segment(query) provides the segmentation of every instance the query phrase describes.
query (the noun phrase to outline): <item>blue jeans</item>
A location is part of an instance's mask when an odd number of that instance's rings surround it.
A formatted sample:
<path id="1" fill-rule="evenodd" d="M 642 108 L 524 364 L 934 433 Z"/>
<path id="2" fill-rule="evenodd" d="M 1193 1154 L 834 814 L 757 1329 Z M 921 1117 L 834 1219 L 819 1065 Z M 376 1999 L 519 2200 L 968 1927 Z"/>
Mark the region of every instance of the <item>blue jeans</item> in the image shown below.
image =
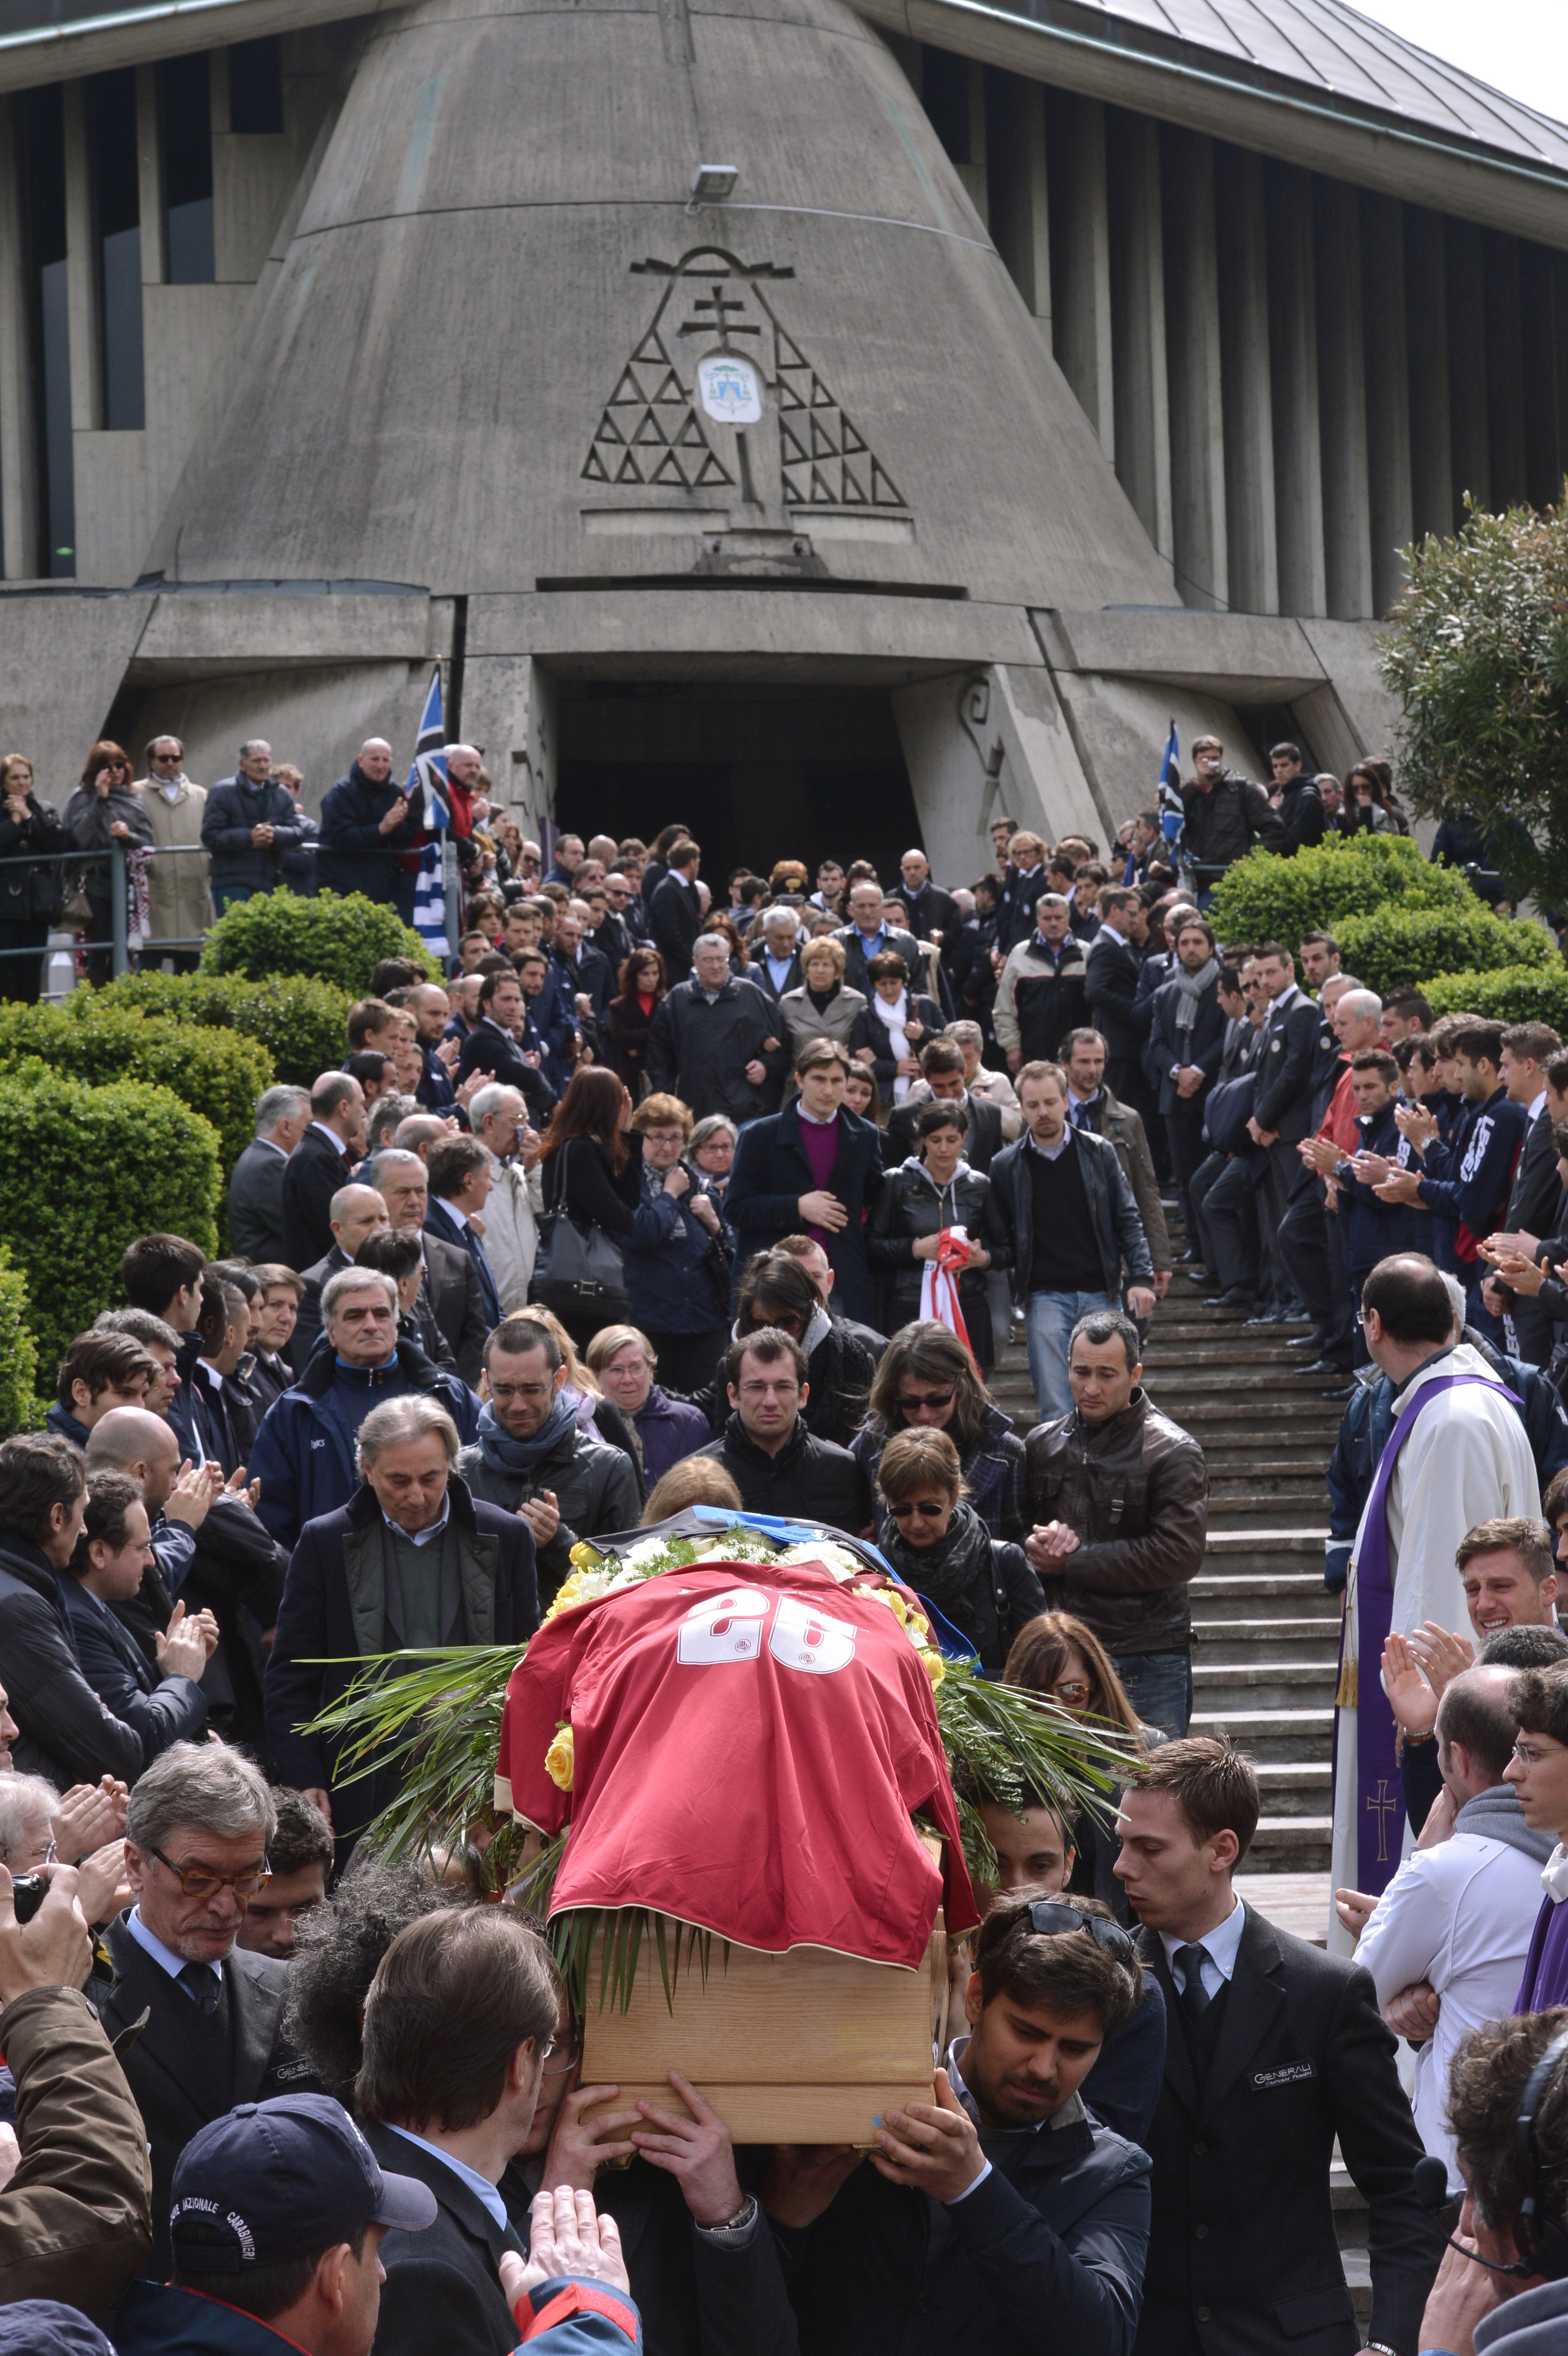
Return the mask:
<path id="1" fill-rule="evenodd" d="M 1121 1310 L 1118 1298 L 1099 1290 L 1074 1292 L 1040 1291 L 1026 1296 L 1026 1340 L 1031 1379 L 1041 1419 L 1047 1421 L 1071 1412 L 1073 1403 L 1068 1378 L 1068 1357 L 1072 1333 L 1079 1319 L 1098 1312 Z"/>
<path id="2" fill-rule="evenodd" d="M 1136 1717 L 1145 1724 L 1158 1728 L 1173 1740 L 1187 1736 L 1192 1706 L 1193 1687 L 1190 1652 L 1182 1649 L 1114 1655 L 1114 1665 Z"/>

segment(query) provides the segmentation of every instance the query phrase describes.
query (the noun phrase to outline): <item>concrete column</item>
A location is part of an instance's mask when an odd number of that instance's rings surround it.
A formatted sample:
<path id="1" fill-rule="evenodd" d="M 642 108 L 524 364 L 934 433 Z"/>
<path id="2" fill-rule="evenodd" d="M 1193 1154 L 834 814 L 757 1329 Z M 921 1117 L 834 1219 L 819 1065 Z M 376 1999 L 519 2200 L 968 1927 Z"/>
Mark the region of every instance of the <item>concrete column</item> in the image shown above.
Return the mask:
<path id="1" fill-rule="evenodd" d="M 1408 339 L 1412 507 L 1413 536 L 1445 535 L 1453 530 L 1454 515 L 1451 418 L 1448 360 L 1449 336 L 1445 228 L 1442 217 L 1419 207 L 1404 208 L 1405 282 L 1408 316 L 1413 330 Z"/>
<path id="2" fill-rule="evenodd" d="M 1044 107 L 1040 85 L 1012 73 L 987 68 L 986 77 L 988 224 L 993 240 L 1049 350 L 1051 343 L 1051 287 Z"/>
<path id="3" fill-rule="evenodd" d="M 1052 335 L 1055 359 L 1094 428 L 1108 456 L 1115 456 L 1111 300 L 1104 105 L 1048 87 L 1043 91 L 1049 175 L 1052 284 Z"/>
<path id="4" fill-rule="evenodd" d="M 1402 586 L 1404 573 L 1395 552 L 1413 538 L 1411 430 L 1405 298 L 1404 209 L 1396 200 L 1363 191 L 1360 198 L 1361 308 L 1367 442 L 1366 446 L 1373 614 L 1386 614 Z"/>
<path id="5" fill-rule="evenodd" d="M 1166 312 L 1158 126 L 1150 117 L 1115 111 L 1107 117 L 1109 221 L 1110 225 L 1115 450 L 1117 475 L 1154 545 L 1168 559 L 1172 552 L 1169 411 L 1167 377 Z"/>
<path id="6" fill-rule="evenodd" d="M 1520 245 L 1513 236 L 1485 231 L 1482 241 L 1482 267 L 1486 326 L 1485 343 L 1489 472 L 1492 498 L 1498 508 L 1522 502 L 1528 497 L 1523 392 L 1524 363 L 1520 310 Z"/>
<path id="7" fill-rule="evenodd" d="M 92 430 L 101 424 L 101 377 L 97 288 L 83 84 L 80 80 L 65 82 L 63 92 L 68 264 L 67 276 L 72 425 L 74 433 Z M 79 545 L 88 518 L 78 519 Z"/>
<path id="8" fill-rule="evenodd" d="M 1357 190 L 1344 182 L 1317 178 L 1314 183 L 1316 281 L 1325 575 L 1327 613 L 1340 619 L 1366 619 L 1373 611 L 1369 501 L 1366 388 L 1363 351 L 1361 243 Z"/>
<path id="9" fill-rule="evenodd" d="M 1168 386 L 1168 390 L 1173 556 L 1176 583 L 1186 605 L 1225 611 L 1229 599 L 1221 321 L 1211 141 L 1167 125 L 1161 131 Z"/>
<path id="10" fill-rule="evenodd" d="M 1445 222 L 1448 308 L 1447 350 L 1450 394 L 1454 529 L 1462 523 L 1466 491 L 1484 509 L 1491 506 L 1491 488 L 1486 348 L 1486 311 L 1482 232 L 1473 224 L 1448 218 Z"/>
<path id="11" fill-rule="evenodd" d="M 136 67 L 136 105 L 142 271 L 143 285 L 164 284 L 166 273 L 166 258 L 164 249 L 164 209 L 158 139 L 155 70 L 150 64 Z"/>
<path id="12" fill-rule="evenodd" d="M 1275 615 L 1279 606 L 1263 161 L 1253 153 L 1219 146 L 1214 165 L 1225 195 L 1215 209 L 1224 445 L 1225 512 L 1230 606 L 1232 611 Z"/>
<path id="13" fill-rule="evenodd" d="M 1563 498 L 1564 467 L 1558 403 L 1559 333 L 1556 256 L 1540 245 L 1520 242 L 1520 316 L 1531 325 L 1522 337 L 1522 414 L 1525 464 L 1525 498 L 1537 509 L 1556 503 Z"/>
<path id="14" fill-rule="evenodd" d="M 17 171 L 14 167 L 0 172 L 0 573 L 12 581 L 35 575 L 39 541 L 37 433 L 29 349 L 22 227 Z M 16 153 L 16 128 L 10 99 L 0 100 L 0 145 L 14 159 Z"/>
<path id="15" fill-rule="evenodd" d="M 987 151 L 985 68 L 973 59 L 965 60 L 968 161 L 955 167 L 983 224 L 988 224 Z"/>
<path id="16" fill-rule="evenodd" d="M 1269 318 L 1280 611 L 1296 616 L 1324 615 L 1327 602 L 1325 562 L 1312 199 L 1310 176 L 1296 167 L 1271 165 L 1265 173 L 1269 289 Z"/>
<path id="17" fill-rule="evenodd" d="M 468 739 L 485 746 L 498 804 L 509 811 L 524 832 L 537 836 L 539 821 L 554 813 L 557 787 L 557 699 L 554 680 L 537 660 L 524 654 L 470 655 L 464 664 L 462 722 Z"/>

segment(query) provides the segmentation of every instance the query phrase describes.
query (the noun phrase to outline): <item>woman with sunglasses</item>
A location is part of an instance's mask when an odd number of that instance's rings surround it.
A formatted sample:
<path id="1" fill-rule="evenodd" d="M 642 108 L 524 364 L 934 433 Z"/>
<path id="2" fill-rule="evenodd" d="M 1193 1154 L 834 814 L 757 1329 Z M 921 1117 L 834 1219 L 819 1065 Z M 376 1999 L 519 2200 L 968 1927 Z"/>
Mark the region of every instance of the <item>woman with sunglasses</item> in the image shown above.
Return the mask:
<path id="1" fill-rule="evenodd" d="M 1139 1721 L 1103 1644 L 1079 1618 L 1062 1612 L 1047 1612 L 1027 1624 L 1016 1637 L 1005 1665 L 1002 1681 L 1041 1694 L 1070 1713 L 1094 1720 L 1099 1728 L 1129 1735 L 1144 1756 L 1168 1740 L 1165 1731 Z M 1079 1816 L 1072 1828 L 1077 1854 L 1067 1887 L 1073 1892 L 1096 1896 L 1108 1903 L 1120 1922 L 1131 1919 L 1125 1892 L 1112 1872 L 1119 1844 L 1113 1829 L 1119 1789 Z"/>
<path id="2" fill-rule="evenodd" d="M 933 1319 L 908 1323 L 893 1334 L 880 1358 L 869 1393 L 866 1421 L 848 1444 L 860 1462 L 875 1495 L 881 1455 L 894 1434 L 908 1428 L 944 1430 L 957 1451 L 967 1503 L 995 1538 L 1021 1542 L 1033 1524 L 1026 1496 L 1026 1451 L 1007 1414 L 990 1398 L 969 1353 L 950 1328 Z M 879 1529 L 886 1518 L 885 1508 L 879 1507 Z"/>
<path id="3" fill-rule="evenodd" d="M 79 785 L 66 804 L 62 821 L 75 849 L 106 853 L 115 841 L 127 851 L 153 845 L 152 828 L 144 804 L 133 788 L 132 765 L 123 749 L 112 741 L 101 740 L 90 751 Z M 104 945 L 88 955 L 88 979 L 95 984 L 106 983 L 112 976 L 112 897 L 110 860 L 105 856 L 94 861 L 85 873 L 83 886 L 89 910 L 89 937 Z"/>
<path id="4" fill-rule="evenodd" d="M 894 1571 L 975 1646 L 984 1673 L 999 1677 L 1014 1637 L 1044 1606 L 1043 1590 L 1021 1547 L 993 1538 L 965 1499 L 957 1452 L 945 1432 L 921 1430 L 903 1431 L 890 1440 L 882 1455 L 878 1482 L 888 1516 L 879 1542 Z"/>

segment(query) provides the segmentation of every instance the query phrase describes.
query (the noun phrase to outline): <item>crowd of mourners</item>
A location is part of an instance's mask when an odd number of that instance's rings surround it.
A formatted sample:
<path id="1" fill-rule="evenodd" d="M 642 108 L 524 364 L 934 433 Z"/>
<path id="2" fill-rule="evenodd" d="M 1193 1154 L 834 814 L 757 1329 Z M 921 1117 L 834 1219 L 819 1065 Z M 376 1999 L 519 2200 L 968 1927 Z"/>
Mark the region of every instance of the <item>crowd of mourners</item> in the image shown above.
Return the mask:
<path id="1" fill-rule="evenodd" d="M 0 2350 L 473 2353 L 835 2356 L 1068 2349 L 1109 2356 L 1343 2356 L 1560 2347 L 1568 2292 L 1568 1663 L 1554 1599 L 1568 1533 L 1568 1053 L 1543 1022 L 1502 1026 L 1365 989 L 1322 931 L 1296 946 L 1216 938 L 1208 886 L 1233 858 L 1404 825 L 1383 763 L 1315 779 L 1282 744 L 1266 790 L 1200 739 L 1179 850 L 1155 810 L 1102 846 L 994 823 L 995 868 L 969 885 L 938 884 L 926 860 L 780 862 L 711 889 L 689 831 L 533 845 L 489 806 L 478 753 L 449 746 L 467 918 L 443 983 L 413 958 L 384 960 L 350 1012 L 338 1067 L 265 1093 L 227 1192 L 228 1258 L 157 1232 L 125 1250 L 117 1294 L 63 1355 L 46 1427 L 0 1447 Z M 673 2073 L 667 2104 L 579 2083 L 584 2038 L 539 1922 L 485 1880 L 482 1846 L 389 1862 L 379 1828 L 408 1767 L 320 1723 L 379 1655 L 528 1644 L 585 1542 L 661 1524 L 698 1505 L 869 1538 L 980 1669 L 1119 1738 L 1127 1764 L 1102 1804 L 965 1790 L 994 1858 L 929 2103 L 881 2117 L 874 2147 L 740 2147 L 698 2086 Z M 1393 1610 L 1381 1657 L 1412 1845 L 1382 1889 L 1340 1888 L 1341 1954 L 1277 1930 L 1238 1887 L 1269 1779 L 1223 1732 L 1193 1732 L 1191 1589 L 1209 1536 L 1203 1450 L 1142 1380 L 1150 1317 L 1173 1288 L 1255 1327 L 1306 1325 L 1289 1344 L 1344 1408 L 1325 1577 L 1343 1588 L 1366 1518 L 1388 1513 Z M 187 908 L 147 918 L 148 954 L 250 893 L 335 881 L 409 909 L 423 838 L 375 739 L 311 820 L 261 743 L 204 797 L 163 736 L 139 782 L 118 746 L 100 744 L 61 827 L 15 755 L 0 768 L 0 860 L 91 848 L 116 824 L 144 847 L 176 808 L 211 860 Z M 1402 1412 L 1445 1382 L 1447 1491 L 1435 1503 L 1389 1446 Z M 1367 2201 L 1371 2309 L 1346 2285 L 1331 2194 L 1336 2153 Z M 1417 1552 L 1441 1564 L 1469 1625 L 1400 1619 Z M 1008 1415 L 988 1385 L 1008 1344 L 1024 1343 L 1039 1420 Z M 56 917 L 41 885 L 0 945 L 30 956 Z"/>

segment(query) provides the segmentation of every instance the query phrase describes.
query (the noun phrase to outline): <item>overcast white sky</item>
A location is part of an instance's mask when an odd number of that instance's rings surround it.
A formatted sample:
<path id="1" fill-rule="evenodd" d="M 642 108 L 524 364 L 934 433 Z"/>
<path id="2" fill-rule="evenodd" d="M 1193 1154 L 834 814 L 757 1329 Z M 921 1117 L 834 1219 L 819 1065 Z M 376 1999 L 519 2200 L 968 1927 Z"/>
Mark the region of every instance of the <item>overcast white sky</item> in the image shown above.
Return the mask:
<path id="1" fill-rule="evenodd" d="M 1492 86 L 1564 123 L 1568 123 L 1568 7 L 1560 0 L 1350 0 L 1359 12 L 1392 29 L 1431 53 L 1453 62 Z"/>

